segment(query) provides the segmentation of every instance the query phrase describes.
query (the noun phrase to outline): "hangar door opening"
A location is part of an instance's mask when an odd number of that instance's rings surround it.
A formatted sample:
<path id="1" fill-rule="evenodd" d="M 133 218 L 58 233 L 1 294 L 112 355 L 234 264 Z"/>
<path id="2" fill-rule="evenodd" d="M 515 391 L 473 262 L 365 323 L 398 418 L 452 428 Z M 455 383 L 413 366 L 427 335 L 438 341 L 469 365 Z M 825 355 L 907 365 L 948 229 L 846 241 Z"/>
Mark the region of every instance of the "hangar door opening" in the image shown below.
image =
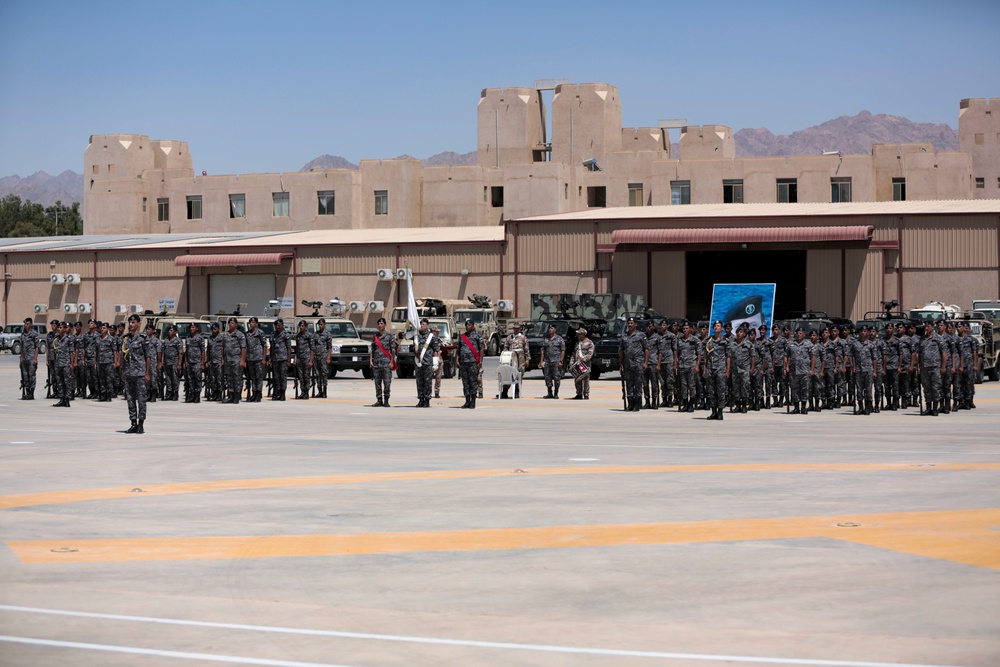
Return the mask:
<path id="1" fill-rule="evenodd" d="M 806 250 L 752 251 L 686 251 L 687 318 L 691 320 L 708 319 L 711 307 L 712 288 L 715 283 L 776 283 L 775 314 L 780 318 L 789 310 L 805 310 L 806 298 Z"/>
<path id="2" fill-rule="evenodd" d="M 237 303 L 248 303 L 247 307 L 243 312 L 244 314 L 262 316 L 270 300 L 275 298 L 275 287 L 276 279 L 274 274 L 246 274 L 230 275 L 209 275 L 209 300 L 210 314 L 225 313 L 231 313 L 235 311 Z"/>

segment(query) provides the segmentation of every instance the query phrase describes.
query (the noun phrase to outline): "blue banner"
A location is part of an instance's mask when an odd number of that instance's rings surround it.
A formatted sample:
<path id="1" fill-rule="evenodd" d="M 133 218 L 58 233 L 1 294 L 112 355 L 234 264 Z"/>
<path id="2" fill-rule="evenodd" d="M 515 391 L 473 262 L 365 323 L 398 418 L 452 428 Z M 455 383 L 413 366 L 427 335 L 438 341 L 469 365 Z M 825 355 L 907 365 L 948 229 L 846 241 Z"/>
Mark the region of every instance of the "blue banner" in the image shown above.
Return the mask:
<path id="1" fill-rule="evenodd" d="M 713 323 L 718 320 L 724 324 L 732 324 L 734 329 L 745 323 L 755 328 L 765 325 L 769 332 L 773 319 L 773 311 L 775 300 L 776 283 L 750 283 L 746 284 L 714 284 L 710 319 Z"/>

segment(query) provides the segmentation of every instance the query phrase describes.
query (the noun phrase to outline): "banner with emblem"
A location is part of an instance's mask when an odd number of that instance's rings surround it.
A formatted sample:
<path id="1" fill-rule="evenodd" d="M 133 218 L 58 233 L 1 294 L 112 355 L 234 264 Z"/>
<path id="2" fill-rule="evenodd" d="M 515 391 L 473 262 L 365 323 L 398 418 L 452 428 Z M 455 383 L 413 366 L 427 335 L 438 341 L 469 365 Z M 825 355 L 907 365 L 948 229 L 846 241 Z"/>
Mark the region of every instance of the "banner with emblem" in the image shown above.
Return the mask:
<path id="1" fill-rule="evenodd" d="M 770 329 L 774 316 L 773 310 L 775 301 L 776 283 L 744 283 L 740 284 L 714 284 L 710 319 L 713 323 L 719 319 L 724 324 L 731 323 L 734 329 L 745 323 L 755 328 L 763 325 Z"/>

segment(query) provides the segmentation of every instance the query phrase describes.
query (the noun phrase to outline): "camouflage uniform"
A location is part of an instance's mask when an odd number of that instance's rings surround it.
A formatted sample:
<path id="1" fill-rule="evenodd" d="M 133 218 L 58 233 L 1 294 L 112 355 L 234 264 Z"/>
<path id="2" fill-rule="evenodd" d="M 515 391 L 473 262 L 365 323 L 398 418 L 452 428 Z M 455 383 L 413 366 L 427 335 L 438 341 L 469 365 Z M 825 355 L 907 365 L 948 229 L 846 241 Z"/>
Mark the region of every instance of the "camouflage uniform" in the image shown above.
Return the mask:
<path id="1" fill-rule="evenodd" d="M 677 375 L 678 381 L 676 397 L 679 409 L 688 412 L 693 411 L 697 393 L 696 377 L 702 343 L 696 336 L 692 335 L 677 339 Z"/>
<path id="2" fill-rule="evenodd" d="M 912 397 L 912 375 L 910 371 L 910 363 L 912 355 L 912 344 L 908 336 L 904 335 L 899 335 L 897 330 L 896 338 L 900 355 L 899 382 L 899 387 L 898 391 L 900 400 L 900 407 L 907 408 L 910 406 Z"/>
<path id="3" fill-rule="evenodd" d="M 22 399 L 33 400 L 36 382 L 37 360 L 39 337 L 34 328 L 26 325 L 20 336 L 20 369 L 22 393 Z"/>
<path id="4" fill-rule="evenodd" d="M 272 371 L 272 401 L 284 401 L 287 384 L 288 363 L 291 353 L 291 337 L 287 330 L 282 329 L 279 333 L 277 329 L 271 338 L 269 361 Z"/>
<path id="5" fill-rule="evenodd" d="M 515 397 L 519 396 L 520 389 L 530 356 L 529 348 L 526 336 L 522 333 L 512 333 L 506 337 L 504 344 L 504 351 L 508 351 L 512 352 L 512 364 L 516 368 L 519 375 L 519 381 L 515 389 Z"/>
<path id="6" fill-rule="evenodd" d="M 637 329 L 631 335 L 626 331 L 622 333 L 620 342 L 621 372 L 625 382 L 627 399 L 627 410 L 638 411 L 642 404 L 642 383 L 644 375 L 643 364 L 647 362 L 650 351 L 645 334 Z"/>
<path id="7" fill-rule="evenodd" d="M 75 358 L 75 365 L 71 370 L 69 375 L 70 387 L 70 401 L 74 400 L 81 386 L 80 377 L 82 373 L 83 359 L 83 346 L 81 337 L 69 332 L 66 337 L 69 345 L 73 347 Z"/>
<path id="8" fill-rule="evenodd" d="M 893 335 L 884 339 L 885 374 L 884 378 L 886 410 L 896 410 L 899 406 L 899 379 L 901 348 L 901 344 L 898 338 Z"/>
<path id="9" fill-rule="evenodd" d="M 297 399 L 307 400 L 310 395 L 310 376 L 313 363 L 313 345 L 314 335 L 306 329 L 300 327 L 295 336 L 295 358 L 296 374 L 299 386 Z M 378 375 L 375 375 L 378 388 Z M 385 368 L 388 369 L 388 363 Z"/>
<path id="10" fill-rule="evenodd" d="M 547 398 L 557 397 L 564 369 L 562 363 L 566 347 L 565 340 L 557 334 L 544 339 L 541 352 L 544 379 L 548 393 Z"/>
<path id="11" fill-rule="evenodd" d="M 766 329 L 765 333 L 759 337 L 758 342 L 759 347 L 762 372 L 762 391 L 764 402 L 764 406 L 770 407 L 770 398 L 774 393 L 774 359 L 773 355 L 774 345 L 774 340 L 766 336 Z"/>
<path id="12" fill-rule="evenodd" d="M 186 342 L 185 353 L 186 391 L 186 402 L 199 403 L 203 376 L 203 365 L 205 358 L 205 340 L 199 333 L 189 336 Z"/>
<path id="13" fill-rule="evenodd" d="M 73 385 L 72 380 L 76 357 L 75 346 L 70 335 L 63 335 L 54 339 L 52 347 L 54 354 L 56 396 L 60 399 L 58 404 L 68 407 L 72 394 Z"/>
<path id="14" fill-rule="evenodd" d="M 741 341 L 734 337 L 729 347 L 730 365 L 734 391 L 732 402 L 733 407 L 740 412 L 746 412 L 746 406 L 750 399 L 750 376 L 752 369 L 753 348 L 749 341 L 745 338 Z"/>
<path id="15" fill-rule="evenodd" d="M 825 393 L 826 388 L 825 381 L 825 353 L 823 344 L 817 340 L 813 345 L 811 352 L 813 373 L 810 384 L 810 399 L 813 411 L 822 409 L 822 403 Z"/>
<path id="16" fill-rule="evenodd" d="M 661 378 L 664 382 L 665 391 L 665 378 L 662 373 L 665 366 L 660 363 L 661 358 L 666 359 L 663 348 L 669 345 L 653 326 L 651 333 L 646 334 L 647 344 L 650 352 L 648 365 L 643 374 L 642 388 L 645 408 L 659 409 L 660 405 L 660 396 Z M 650 328 L 646 327 L 649 332 Z"/>
<path id="17" fill-rule="evenodd" d="M 947 345 L 940 335 L 935 332 L 925 337 L 920 341 L 919 348 L 920 377 L 924 395 L 927 405 L 927 414 L 936 415 L 939 403 L 943 401 L 942 392 L 942 368 L 948 364 Z"/>
<path id="18" fill-rule="evenodd" d="M 183 346 L 180 338 L 175 335 L 170 339 L 169 334 L 167 339 L 162 341 L 163 359 L 164 395 L 165 400 L 172 401 L 178 400 L 179 388 L 179 373 L 178 366 Z"/>
<path id="19" fill-rule="evenodd" d="M 98 388 L 101 402 L 110 402 L 115 392 L 114 381 L 116 355 L 119 349 L 116 345 L 115 338 L 110 335 L 98 337 L 95 347 L 98 375 Z"/>
<path id="20" fill-rule="evenodd" d="M 226 402 L 236 404 L 240 403 L 242 392 L 242 371 L 241 360 L 245 366 L 246 335 L 237 328 L 233 331 L 228 331 L 223 336 L 224 371 L 226 387 L 228 395 Z"/>
<path id="21" fill-rule="evenodd" d="M 576 397 L 584 399 L 589 399 L 590 384 L 590 377 L 592 360 L 595 350 L 595 344 L 590 338 L 585 336 L 582 341 L 578 341 L 574 351 L 573 362 L 575 364 L 583 363 L 586 367 L 586 371 L 575 378 L 576 392 Z"/>
<path id="22" fill-rule="evenodd" d="M 206 400 L 223 401 L 223 339 L 221 334 L 213 333 L 206 341 L 206 345 L 208 357 L 208 371 L 206 381 L 207 387 Z"/>
<path id="23" fill-rule="evenodd" d="M 472 333 L 464 333 L 459 337 L 458 352 L 459 369 L 463 387 L 463 391 L 466 402 L 466 407 L 474 408 L 479 388 L 478 381 L 479 370 L 485 347 L 482 339 L 478 332 L 473 331 Z"/>
<path id="24" fill-rule="evenodd" d="M 782 407 L 783 402 L 787 400 L 788 392 L 788 387 L 785 368 L 785 361 L 787 354 L 787 348 L 790 341 L 780 334 L 772 339 L 772 356 L 773 360 L 774 376 L 772 384 L 772 395 L 774 399 L 775 407 Z"/>
<path id="25" fill-rule="evenodd" d="M 675 403 L 677 386 L 674 365 L 677 349 L 678 338 L 675 333 L 669 330 L 661 334 L 657 348 L 653 348 L 652 341 L 650 342 L 651 358 L 653 354 L 653 350 L 658 348 L 661 359 L 660 384 L 661 406 L 666 407 L 672 407 Z"/>
<path id="26" fill-rule="evenodd" d="M 96 351 L 95 347 L 98 336 L 95 331 L 89 331 L 82 336 L 83 347 L 84 353 L 83 357 L 84 361 L 82 374 L 83 378 L 83 395 L 88 398 L 97 398 L 97 370 Z"/>
<path id="27" fill-rule="evenodd" d="M 375 385 L 377 404 L 388 404 L 390 396 L 392 376 L 391 364 L 396 348 L 396 342 L 391 332 L 386 331 L 380 335 L 376 335 L 375 339 L 381 342 L 385 352 L 376 343 L 371 346 L 371 355 L 372 373 Z"/>
<path id="28" fill-rule="evenodd" d="M 837 356 L 838 346 L 835 340 L 831 339 L 822 344 L 823 350 L 823 378 L 825 391 L 823 397 L 825 403 L 824 407 L 828 409 L 834 408 L 837 404 L 837 393 L 838 389 L 840 361 Z"/>
<path id="29" fill-rule="evenodd" d="M 853 389 L 849 389 L 849 381 L 852 369 L 848 368 L 846 361 L 850 356 L 851 342 L 851 336 L 838 335 L 836 342 L 837 365 L 839 372 L 837 379 L 837 387 L 836 392 L 838 405 L 846 405 L 849 400 L 849 396 L 853 394 Z"/>
<path id="30" fill-rule="evenodd" d="M 259 327 L 253 330 L 248 330 L 245 336 L 246 344 L 247 402 L 258 402 L 262 401 L 264 370 L 263 364 L 265 347 L 267 347 L 267 337 Z"/>
<path id="31" fill-rule="evenodd" d="M 855 396 L 856 404 L 855 413 L 869 414 L 873 408 L 872 387 L 874 378 L 877 349 L 871 340 L 862 341 L 858 338 L 852 338 L 850 342 L 850 350 L 855 383 Z"/>
<path id="32" fill-rule="evenodd" d="M 717 338 L 713 336 L 705 341 L 704 373 L 707 401 L 716 419 L 721 419 L 722 412 L 727 403 L 727 377 L 730 373 L 729 362 L 729 349 L 730 341 L 724 337 Z"/>
<path id="33" fill-rule="evenodd" d="M 145 354 L 149 358 L 151 365 L 149 375 L 149 379 L 146 383 L 146 394 L 143 401 L 155 402 L 159 392 L 158 375 L 157 368 L 161 349 L 160 340 L 156 337 L 143 334 L 145 340 L 146 348 Z M 126 367 L 126 369 L 126 379 L 128 376 Z"/>
<path id="34" fill-rule="evenodd" d="M 126 336 L 122 343 L 122 364 L 124 368 L 125 380 L 125 390 L 130 420 L 134 423 L 144 421 L 146 417 L 147 387 L 146 376 L 152 378 L 152 358 L 147 356 L 151 351 L 155 353 L 155 345 L 151 346 L 148 339 L 144 333 L 138 333 L 134 336 Z"/>
<path id="35" fill-rule="evenodd" d="M 810 386 L 811 365 L 813 361 L 811 341 L 805 339 L 792 341 L 787 347 L 787 371 L 786 375 L 789 384 L 791 403 L 795 404 L 795 409 L 799 409 L 799 405 L 808 401 Z"/>
<path id="36" fill-rule="evenodd" d="M 316 380 L 316 386 L 317 396 L 323 398 L 327 398 L 327 394 L 329 374 L 329 365 L 327 361 L 332 349 L 332 335 L 329 330 L 324 328 L 323 331 L 315 331 L 313 342 L 314 369 Z"/>
<path id="37" fill-rule="evenodd" d="M 440 338 L 428 331 L 425 335 L 418 330 L 414 335 L 413 342 L 416 388 L 418 400 L 425 407 L 429 407 L 429 401 L 432 395 L 432 385 L 435 371 L 434 364 L 434 358 L 440 354 Z"/>
<path id="38" fill-rule="evenodd" d="M 975 381 L 978 370 L 977 358 L 979 353 L 978 342 L 970 333 L 963 331 L 963 335 L 959 336 L 957 350 L 960 360 L 960 370 L 958 375 L 961 379 L 959 394 L 956 398 L 956 408 L 971 409 L 974 405 Z"/>
<path id="39" fill-rule="evenodd" d="M 884 338 L 877 335 L 876 331 L 871 331 L 869 339 L 875 349 L 875 376 L 873 381 L 874 395 L 874 412 L 878 413 L 880 409 L 884 395 L 885 358 L 886 348 L 886 343 Z"/>
<path id="40" fill-rule="evenodd" d="M 47 389 L 46 398 L 51 398 L 57 395 L 56 387 L 55 358 L 53 342 L 58 336 L 58 332 L 50 329 L 46 336 L 46 355 L 47 377 Z"/>

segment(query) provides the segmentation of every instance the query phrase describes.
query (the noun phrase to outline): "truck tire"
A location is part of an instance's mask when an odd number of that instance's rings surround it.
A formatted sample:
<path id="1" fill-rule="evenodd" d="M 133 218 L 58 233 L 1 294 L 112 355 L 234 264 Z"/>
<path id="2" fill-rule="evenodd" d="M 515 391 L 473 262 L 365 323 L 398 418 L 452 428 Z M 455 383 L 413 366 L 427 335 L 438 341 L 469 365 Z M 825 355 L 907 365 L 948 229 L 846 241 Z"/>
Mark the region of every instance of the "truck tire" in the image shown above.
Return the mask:
<path id="1" fill-rule="evenodd" d="M 499 338 L 496 336 L 492 336 L 490 340 L 487 347 L 486 356 L 497 356 L 499 353 Z"/>
<path id="2" fill-rule="evenodd" d="M 995 382 L 1000 381 L 1000 369 L 998 369 L 997 365 L 992 366 L 986 373 L 989 380 Z"/>
<path id="3" fill-rule="evenodd" d="M 443 372 L 443 377 L 446 379 L 451 379 L 455 377 L 456 371 L 455 362 L 453 359 L 449 359 L 445 364 Z"/>
<path id="4" fill-rule="evenodd" d="M 372 369 L 370 368 L 363 368 L 362 370 L 362 374 L 364 379 L 368 380 L 372 379 L 373 374 L 372 373 Z"/>
<path id="5" fill-rule="evenodd" d="M 335 378 L 339 370 L 331 366 L 329 369 L 328 374 L 328 378 L 331 379 Z"/>
<path id="6" fill-rule="evenodd" d="M 596 367 L 592 367 L 590 375 L 590 380 L 598 380 L 601 374 L 601 370 Z"/>
<path id="7" fill-rule="evenodd" d="M 975 374 L 974 380 L 975 384 L 982 384 L 984 380 L 984 364 L 982 360 L 980 360 L 978 368 Z"/>
<path id="8" fill-rule="evenodd" d="M 47 352 L 47 344 L 43 339 L 41 342 L 40 340 L 38 347 L 40 357 L 41 356 L 45 355 Z"/>
<path id="9" fill-rule="evenodd" d="M 10 350 L 12 355 L 16 356 L 20 356 L 21 349 L 21 345 L 19 341 L 14 341 L 11 346 Z"/>

